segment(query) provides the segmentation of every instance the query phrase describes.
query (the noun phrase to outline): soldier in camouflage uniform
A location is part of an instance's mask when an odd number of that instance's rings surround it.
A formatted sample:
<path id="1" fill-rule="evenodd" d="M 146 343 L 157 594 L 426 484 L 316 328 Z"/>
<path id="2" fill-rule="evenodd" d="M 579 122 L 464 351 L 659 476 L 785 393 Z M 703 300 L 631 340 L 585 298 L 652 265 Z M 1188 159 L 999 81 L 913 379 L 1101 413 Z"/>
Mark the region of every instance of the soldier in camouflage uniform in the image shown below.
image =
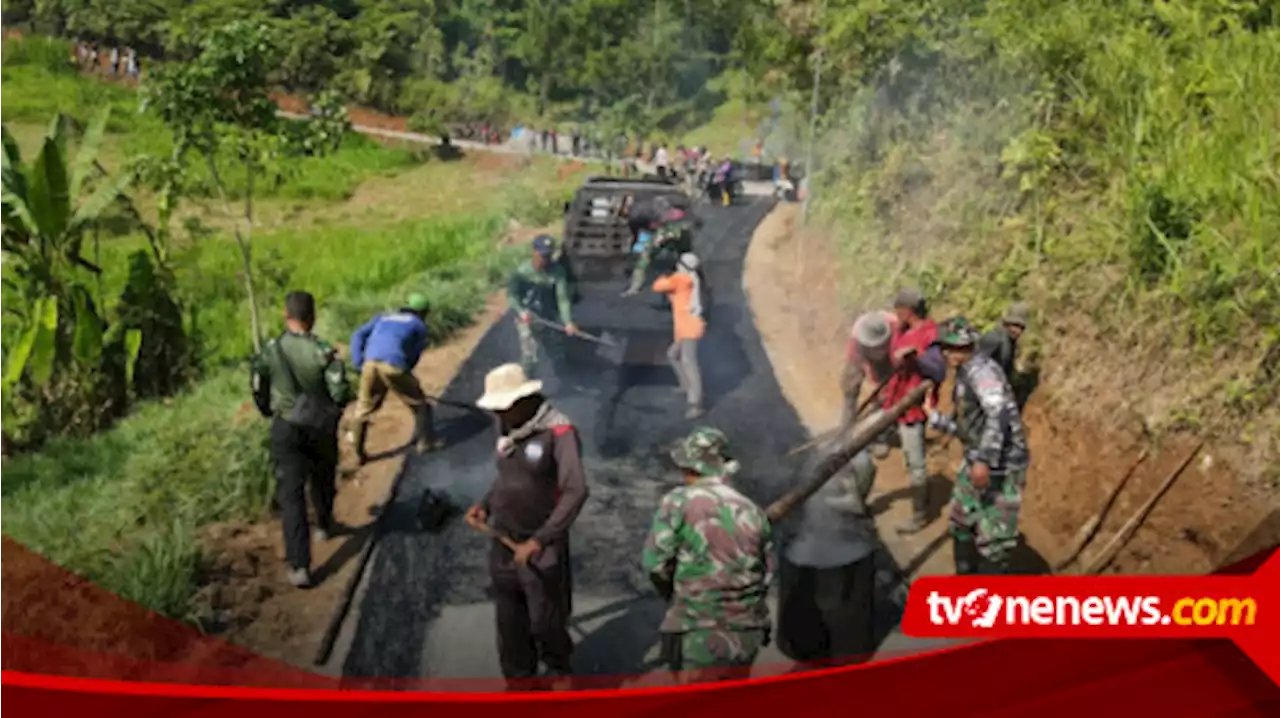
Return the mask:
<path id="1" fill-rule="evenodd" d="M 1029 454 L 1020 412 L 1011 387 L 1001 368 L 993 359 L 977 350 L 979 335 L 963 317 L 955 317 L 943 325 L 938 339 L 949 364 L 956 369 L 953 398 L 955 413 L 951 418 L 931 411 L 929 426 L 958 436 L 964 447 L 964 460 L 957 474 L 949 511 L 950 532 L 954 541 L 957 574 L 1008 572 L 1010 556 L 1018 541 L 1018 515 L 1025 485 Z"/>
<path id="2" fill-rule="evenodd" d="M 527 375 L 534 376 L 539 364 L 539 348 L 546 352 L 553 374 L 555 365 L 562 363 L 564 355 L 564 336 L 576 334 L 577 330 L 572 317 L 572 304 L 573 290 L 565 265 L 555 258 L 555 240 L 546 234 L 534 238 L 532 257 L 518 266 L 508 280 L 508 304 L 516 318 L 516 325 L 520 341 L 521 363 Z M 562 324 L 565 328 L 564 332 L 536 323 L 533 316 Z"/>
<path id="3" fill-rule="evenodd" d="M 270 442 L 277 484 L 276 499 L 281 511 L 289 581 L 299 589 L 311 586 L 310 561 L 311 557 L 305 489 L 309 484 L 318 525 L 314 539 L 324 542 L 340 528 L 333 518 L 338 452 L 338 424 L 343 408 L 353 397 L 344 364 L 330 344 L 311 333 L 315 318 L 315 299 L 310 293 L 296 291 L 288 294 L 285 303 L 286 332 L 268 341 L 253 361 L 252 387 L 258 410 L 271 419 Z"/>
<path id="4" fill-rule="evenodd" d="M 668 492 L 656 513 L 643 553 L 643 565 L 660 595 L 670 604 L 662 625 L 664 659 L 672 670 L 726 668 L 725 677 L 746 677 L 760 649 L 769 643 L 771 623 L 766 597 L 774 571 L 772 526 L 761 508 L 729 484 L 739 465 L 729 458 L 727 438 L 718 429 L 699 426 L 671 450 L 671 458 L 684 471 L 685 485 Z"/>
<path id="5" fill-rule="evenodd" d="M 652 236 L 641 250 L 631 275 L 630 283 L 623 296 L 630 296 L 638 293 L 643 285 L 650 265 L 659 252 L 668 251 L 677 256 L 687 252 L 692 252 L 692 224 L 683 210 L 671 207 L 665 198 L 655 199 L 659 217 L 648 226 Z"/>

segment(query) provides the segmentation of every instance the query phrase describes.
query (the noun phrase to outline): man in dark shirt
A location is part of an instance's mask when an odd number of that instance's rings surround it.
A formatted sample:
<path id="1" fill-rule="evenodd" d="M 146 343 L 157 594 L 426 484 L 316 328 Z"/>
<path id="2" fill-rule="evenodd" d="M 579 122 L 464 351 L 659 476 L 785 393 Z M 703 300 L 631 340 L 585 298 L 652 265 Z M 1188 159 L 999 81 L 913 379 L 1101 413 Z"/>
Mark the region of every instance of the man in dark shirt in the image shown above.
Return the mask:
<path id="1" fill-rule="evenodd" d="M 310 549 L 305 488 L 309 483 L 318 524 L 314 538 L 324 542 L 338 527 L 333 517 L 338 446 L 337 430 L 342 409 L 352 398 L 345 366 L 331 345 L 311 333 L 315 320 L 315 299 L 309 292 L 293 291 L 285 299 L 285 332 L 267 343 L 253 361 L 253 390 L 256 404 L 263 415 L 272 418 L 270 443 L 277 483 L 277 501 L 281 511 L 289 581 L 299 589 L 311 586 Z"/>
<path id="2" fill-rule="evenodd" d="M 980 352 L 992 358 L 1001 368 L 1018 395 L 1020 407 L 1024 399 L 1019 387 L 1020 382 L 1016 372 L 1016 363 L 1019 341 L 1028 324 L 1030 311 L 1028 305 L 1022 302 L 1012 304 L 1001 319 L 1001 324 L 989 331 L 981 337 L 978 347 Z"/>
<path id="3" fill-rule="evenodd" d="M 520 364 L 506 364 L 486 375 L 485 392 L 476 405 L 499 415 L 500 433 L 496 449 L 498 476 L 480 503 L 467 510 L 466 521 L 475 528 L 490 522 L 495 534 L 509 536 L 518 544 L 513 552 L 494 540 L 489 563 L 496 607 L 499 661 L 506 680 L 536 677 L 540 661 L 551 675 L 569 676 L 573 644 L 566 627 L 573 608 L 569 552 L 569 530 L 588 497 L 579 436 L 571 422 L 543 398 L 541 382 L 529 379 Z"/>

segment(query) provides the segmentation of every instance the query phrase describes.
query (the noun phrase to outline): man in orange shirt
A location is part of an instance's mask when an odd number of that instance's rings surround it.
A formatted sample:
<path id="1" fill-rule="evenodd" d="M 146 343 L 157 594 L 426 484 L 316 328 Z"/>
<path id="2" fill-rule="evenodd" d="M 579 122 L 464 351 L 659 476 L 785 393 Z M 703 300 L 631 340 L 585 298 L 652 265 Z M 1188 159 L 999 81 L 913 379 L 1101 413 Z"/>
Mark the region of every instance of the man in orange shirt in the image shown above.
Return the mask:
<path id="1" fill-rule="evenodd" d="M 653 291 L 668 295 L 671 303 L 674 328 L 674 340 L 667 353 L 668 358 L 676 374 L 680 390 L 686 394 L 688 407 L 685 417 L 691 419 L 703 414 L 702 399 L 702 385 L 697 356 L 697 344 L 706 331 L 702 302 L 702 278 L 698 270 L 700 263 L 696 255 L 686 252 L 680 256 L 675 273 L 659 277 L 653 284 Z"/>

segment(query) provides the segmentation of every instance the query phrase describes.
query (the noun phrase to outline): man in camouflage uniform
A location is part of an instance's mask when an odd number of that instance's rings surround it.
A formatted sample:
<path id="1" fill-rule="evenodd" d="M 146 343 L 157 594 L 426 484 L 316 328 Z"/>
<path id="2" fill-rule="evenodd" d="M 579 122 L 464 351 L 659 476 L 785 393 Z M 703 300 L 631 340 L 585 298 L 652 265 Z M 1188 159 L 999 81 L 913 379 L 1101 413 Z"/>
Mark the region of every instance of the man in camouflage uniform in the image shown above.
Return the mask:
<path id="1" fill-rule="evenodd" d="M 954 416 L 947 417 L 934 410 L 929 416 L 929 426 L 958 436 L 964 446 L 964 460 L 957 473 L 949 511 L 950 532 L 953 538 L 957 574 L 1004 573 L 1009 570 L 1009 558 L 1018 541 L 1018 515 L 1025 485 L 1029 454 L 1020 412 L 1007 378 L 995 360 L 976 350 L 980 337 L 964 317 L 956 317 L 945 323 L 937 340 L 950 365 L 956 370 L 953 394 Z"/>
<path id="2" fill-rule="evenodd" d="M 521 364 L 528 376 L 535 375 L 539 363 L 539 347 L 546 352 L 552 375 L 557 364 L 561 364 L 564 356 L 564 336 L 577 334 L 577 328 L 572 319 L 572 304 L 573 290 L 565 265 L 555 258 L 556 249 L 554 239 L 546 234 L 534 238 L 532 256 L 516 268 L 509 278 L 507 291 L 509 306 L 516 318 L 516 325 L 520 342 Z M 563 331 L 537 323 L 534 316 L 548 321 L 557 322 L 565 327 Z"/>
<path id="3" fill-rule="evenodd" d="M 659 594 L 670 604 L 661 626 L 664 659 L 672 670 L 726 668 L 723 678 L 746 677 L 760 649 L 769 643 L 771 623 L 766 597 L 774 570 L 772 526 L 761 508 L 729 484 L 739 465 L 729 457 L 727 438 L 718 429 L 703 426 L 697 428 L 672 449 L 671 458 L 684 472 L 685 485 L 668 492 L 657 511 L 643 553 L 642 563 Z"/>
<path id="4" fill-rule="evenodd" d="M 653 259 L 662 251 L 670 251 L 676 256 L 692 251 L 692 224 L 684 211 L 678 208 L 671 207 L 666 198 L 660 197 L 653 201 L 657 216 L 649 222 L 646 228 L 652 235 L 641 249 L 631 275 L 630 283 L 623 296 L 630 296 L 638 293 L 642 287 Z"/>
<path id="5" fill-rule="evenodd" d="M 255 402 L 263 415 L 271 418 L 270 442 L 277 484 L 276 499 L 281 511 L 289 581 L 299 589 L 311 586 L 310 561 L 311 557 L 305 488 L 309 484 L 318 525 L 314 538 L 325 542 L 339 527 L 333 516 L 338 455 L 338 425 L 343 407 L 353 398 L 344 364 L 330 344 L 311 333 L 315 320 L 315 299 L 310 293 L 297 291 L 288 294 L 285 301 L 286 332 L 270 340 L 253 360 L 253 390 Z"/>

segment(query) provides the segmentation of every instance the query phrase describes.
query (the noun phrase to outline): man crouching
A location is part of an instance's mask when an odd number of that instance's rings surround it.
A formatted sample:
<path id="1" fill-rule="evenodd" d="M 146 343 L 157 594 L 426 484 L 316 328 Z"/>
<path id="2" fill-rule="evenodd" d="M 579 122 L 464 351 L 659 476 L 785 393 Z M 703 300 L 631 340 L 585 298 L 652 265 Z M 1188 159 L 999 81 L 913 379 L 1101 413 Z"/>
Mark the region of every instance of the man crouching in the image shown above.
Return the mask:
<path id="1" fill-rule="evenodd" d="M 771 623 L 766 597 L 773 571 L 772 529 L 762 509 L 728 483 L 739 465 L 729 457 L 727 438 L 717 428 L 698 427 L 671 450 L 672 460 L 684 473 L 684 485 L 667 493 L 656 512 L 643 554 L 643 565 L 659 594 L 670 604 L 660 628 L 664 660 L 672 671 L 718 669 L 712 678 L 747 678 L 760 649 L 769 643 Z"/>

